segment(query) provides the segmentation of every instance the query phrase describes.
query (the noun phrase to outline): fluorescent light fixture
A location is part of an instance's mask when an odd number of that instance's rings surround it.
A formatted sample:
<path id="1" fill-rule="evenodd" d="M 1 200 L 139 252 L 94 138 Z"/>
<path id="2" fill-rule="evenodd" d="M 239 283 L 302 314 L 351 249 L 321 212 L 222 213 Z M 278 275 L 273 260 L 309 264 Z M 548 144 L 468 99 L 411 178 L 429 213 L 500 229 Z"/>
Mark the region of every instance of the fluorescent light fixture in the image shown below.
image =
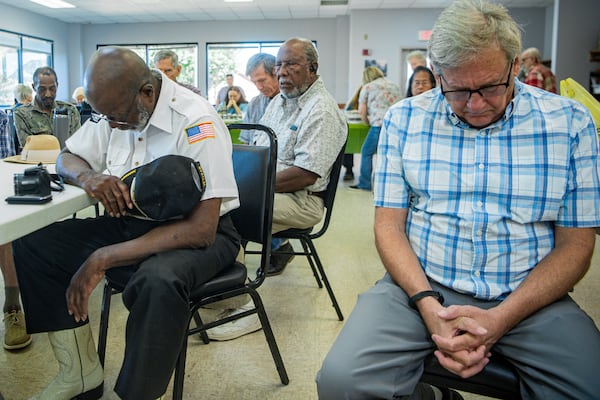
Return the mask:
<path id="1" fill-rule="evenodd" d="M 61 0 L 30 0 L 30 1 L 41 5 L 50 8 L 75 8 L 75 5 L 66 2 Z"/>
<path id="2" fill-rule="evenodd" d="M 224 2 L 232 3 L 247 2 L 251 2 L 255 0 L 224 0 Z"/>

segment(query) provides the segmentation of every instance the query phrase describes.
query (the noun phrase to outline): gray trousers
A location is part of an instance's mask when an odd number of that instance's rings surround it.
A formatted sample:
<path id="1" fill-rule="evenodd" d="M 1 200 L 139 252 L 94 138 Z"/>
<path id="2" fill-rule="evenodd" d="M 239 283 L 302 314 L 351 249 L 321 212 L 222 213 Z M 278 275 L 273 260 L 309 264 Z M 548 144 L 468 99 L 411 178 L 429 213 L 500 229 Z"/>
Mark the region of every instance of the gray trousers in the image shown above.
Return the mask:
<path id="1" fill-rule="evenodd" d="M 317 378 L 318 395 L 320 400 L 363 399 L 394 399 L 411 394 L 422 375 L 424 358 L 435 350 L 435 346 L 419 313 L 408 306 L 408 299 L 403 290 L 386 274 L 373 288 L 360 295 L 353 311 L 325 359 Z M 493 347 L 492 351 L 503 355 L 514 364 L 521 378 L 521 394 L 524 399 L 597 399 L 600 394 L 600 333 L 592 320 L 577 305 L 570 297 L 566 296 L 560 300 L 540 310 L 514 327 Z M 443 293 L 446 305 L 471 305 L 487 309 L 497 305 L 497 301 L 481 301 L 433 283 L 432 288 Z"/>
<path id="2" fill-rule="evenodd" d="M 172 250 L 152 255 L 136 266 L 115 268 L 108 271 L 108 276 L 127 284 L 122 294 L 123 303 L 129 310 L 126 331 L 121 333 L 125 339 L 126 346 L 122 367 L 114 389 L 121 398 L 129 400 L 154 400 L 165 392 L 174 368 L 181 345 L 186 339 L 190 315 L 189 300 L 193 296 L 195 288 L 212 278 L 224 268 L 232 264 L 239 249 L 239 236 L 227 214 L 220 219 L 215 242 L 207 248 Z M 32 333 L 71 329 L 89 322 L 77 322 L 68 314 L 65 295 L 72 276 L 91 253 L 98 248 L 140 236 L 162 223 L 128 218 L 101 217 L 92 219 L 70 219 L 56 223 L 13 242 L 14 257 L 19 280 L 28 331 Z M 132 274 L 129 281 L 119 279 Z"/>

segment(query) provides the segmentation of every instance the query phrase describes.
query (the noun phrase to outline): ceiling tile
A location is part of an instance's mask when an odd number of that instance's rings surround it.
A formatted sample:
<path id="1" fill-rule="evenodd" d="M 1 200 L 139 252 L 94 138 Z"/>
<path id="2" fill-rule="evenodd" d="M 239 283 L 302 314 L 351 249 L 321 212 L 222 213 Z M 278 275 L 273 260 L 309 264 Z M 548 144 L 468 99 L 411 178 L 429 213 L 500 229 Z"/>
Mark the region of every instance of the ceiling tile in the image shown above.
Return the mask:
<path id="1" fill-rule="evenodd" d="M 255 0 L 251 3 L 226 3 L 220 0 L 70 0 L 76 5 L 76 9 L 50 9 L 26 0 L 0 0 L 0 4 L 6 4 L 69 23 L 113 23 L 156 22 L 190 20 L 220 20 L 265 19 L 322 18 L 331 18 L 340 15 L 348 15 L 353 10 L 384 9 L 413 8 L 425 7 L 442 8 L 450 4 L 451 0 L 348 0 L 348 6 L 320 6 L 320 0 Z M 544 7 L 554 4 L 554 0 L 498 0 L 509 7 Z"/>

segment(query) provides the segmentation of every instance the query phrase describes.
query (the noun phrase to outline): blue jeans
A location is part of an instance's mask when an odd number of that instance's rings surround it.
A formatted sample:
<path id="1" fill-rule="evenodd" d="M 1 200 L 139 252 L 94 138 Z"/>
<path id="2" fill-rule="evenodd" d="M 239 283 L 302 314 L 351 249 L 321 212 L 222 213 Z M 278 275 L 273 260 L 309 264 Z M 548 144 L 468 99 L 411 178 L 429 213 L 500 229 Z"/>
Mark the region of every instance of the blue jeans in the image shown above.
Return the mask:
<path id="1" fill-rule="evenodd" d="M 361 161 L 359 181 L 357 187 L 366 190 L 372 190 L 372 184 L 373 156 L 376 154 L 381 126 L 371 126 L 361 149 Z"/>

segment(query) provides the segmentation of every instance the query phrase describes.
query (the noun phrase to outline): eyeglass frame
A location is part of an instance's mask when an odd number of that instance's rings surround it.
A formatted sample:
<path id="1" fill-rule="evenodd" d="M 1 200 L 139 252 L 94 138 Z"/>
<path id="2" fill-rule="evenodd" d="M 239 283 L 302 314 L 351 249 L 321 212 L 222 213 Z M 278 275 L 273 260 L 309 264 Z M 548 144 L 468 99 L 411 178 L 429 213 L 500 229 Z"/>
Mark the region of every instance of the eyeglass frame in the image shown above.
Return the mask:
<path id="1" fill-rule="evenodd" d="M 473 90 L 469 89 L 452 90 L 444 91 L 442 81 L 447 82 L 444 77 L 442 73 L 440 76 L 440 87 L 442 95 L 446 98 L 447 101 L 460 102 L 468 102 L 474 93 L 478 93 L 483 99 L 501 96 L 506 93 L 510 85 L 511 79 L 511 72 L 514 65 L 515 59 L 513 59 L 510 64 L 508 70 L 508 74 L 507 79 L 505 83 L 496 84 L 483 86 Z M 500 86 L 504 86 L 505 90 L 501 93 L 495 93 L 486 94 L 485 89 L 492 89 L 497 90 Z M 464 94 L 469 93 L 465 99 L 452 98 L 453 96 L 452 94 Z M 451 94 L 450 98 L 448 98 L 447 94 Z"/>

